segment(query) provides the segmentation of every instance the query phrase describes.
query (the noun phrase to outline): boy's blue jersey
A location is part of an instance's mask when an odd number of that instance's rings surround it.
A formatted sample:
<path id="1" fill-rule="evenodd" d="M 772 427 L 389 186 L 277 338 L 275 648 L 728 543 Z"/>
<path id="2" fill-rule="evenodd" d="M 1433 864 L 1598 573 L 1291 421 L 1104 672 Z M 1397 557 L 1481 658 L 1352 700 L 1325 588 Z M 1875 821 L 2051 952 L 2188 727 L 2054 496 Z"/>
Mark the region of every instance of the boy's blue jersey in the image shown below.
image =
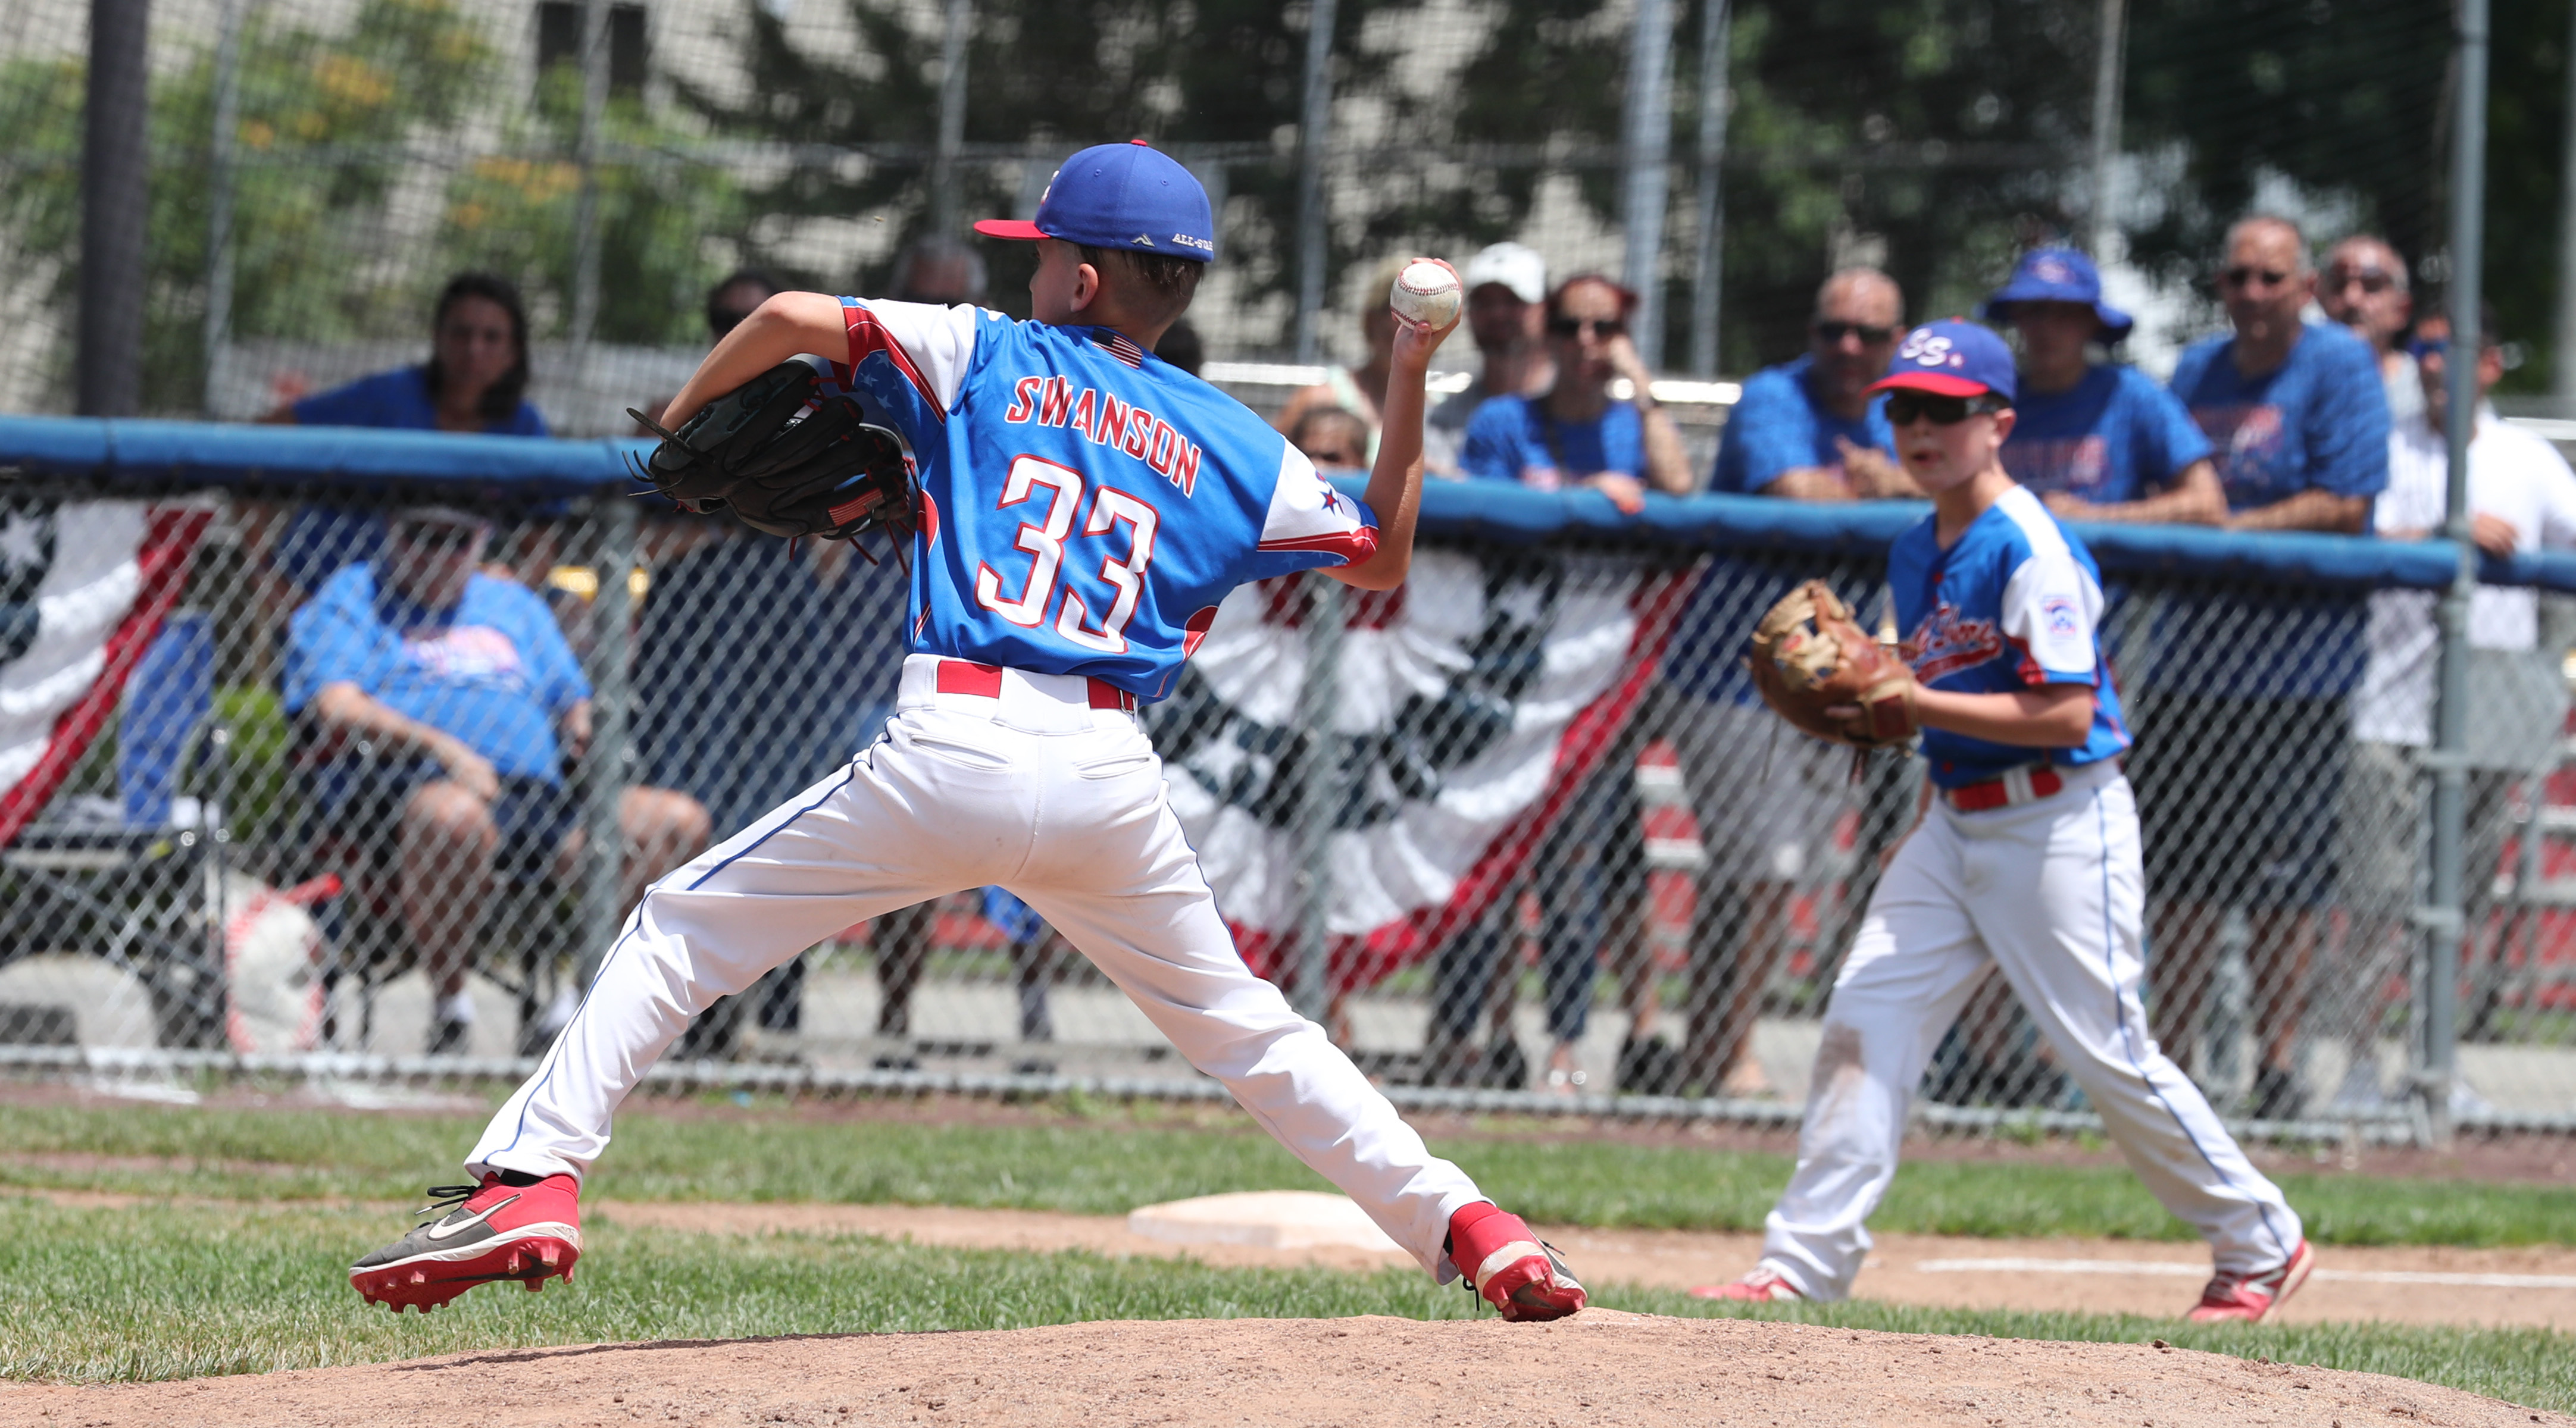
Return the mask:
<path id="1" fill-rule="evenodd" d="M 2043 749 L 2006 745 L 1926 728 L 1921 741 L 1934 783 L 1946 788 L 1981 782 L 2030 764 L 2081 765 L 2116 756 L 2130 745 L 2116 692 L 2104 666 L 2096 633 L 2103 606 L 2098 567 L 2087 549 L 2059 525 L 2033 493 L 2015 486 L 1977 517 L 1946 552 L 1935 540 L 1935 518 L 1928 516 L 1897 539 L 1890 551 L 1888 575 L 1903 639 L 1901 650 L 1921 684 L 1962 693 L 2010 692 L 2049 683 L 2088 683 L 2095 691 L 2095 717 L 2085 742 L 2074 748 Z"/>
<path id="2" fill-rule="evenodd" d="M 909 601 L 911 650 L 1040 673 L 1089 675 L 1149 699 L 1167 694 L 1232 588 L 1263 577 L 1366 560 L 1376 549 L 1375 519 L 1363 504 L 1337 493 L 1281 435 L 1238 402 L 1104 328 L 1015 321 L 985 309 L 842 299 L 852 361 L 839 372 L 911 447 L 925 501 Z"/>

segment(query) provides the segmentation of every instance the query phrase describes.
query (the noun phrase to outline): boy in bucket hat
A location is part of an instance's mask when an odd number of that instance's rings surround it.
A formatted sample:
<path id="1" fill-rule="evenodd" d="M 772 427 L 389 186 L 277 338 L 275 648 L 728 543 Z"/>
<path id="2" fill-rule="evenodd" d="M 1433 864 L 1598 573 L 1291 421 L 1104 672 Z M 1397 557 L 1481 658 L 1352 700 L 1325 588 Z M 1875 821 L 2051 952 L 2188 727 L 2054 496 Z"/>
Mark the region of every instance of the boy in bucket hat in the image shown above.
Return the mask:
<path id="1" fill-rule="evenodd" d="M 630 916 L 573 1019 L 466 1160 L 475 1182 L 432 1194 L 453 1211 L 358 1261 L 351 1282 L 369 1300 L 432 1309 L 478 1283 L 567 1277 L 579 1252 L 578 1181 L 607 1147 L 612 1112 L 694 1015 L 841 928 L 953 891 L 995 884 L 1022 898 L 1115 981 L 1194 1066 L 1224 1083 L 1265 1129 L 1350 1196 L 1442 1282 L 1459 1276 L 1507 1319 L 1552 1320 L 1582 1309 L 1585 1291 L 1533 1234 L 1424 1143 L 1321 1029 L 1244 966 L 1176 816 L 1136 705 L 1169 692 L 1230 590 L 1254 580 L 1316 567 L 1361 589 L 1392 589 L 1410 568 L 1427 361 L 1447 331 L 1404 324 L 1394 343 L 1385 434 L 1362 503 L 1342 495 L 1257 415 L 1152 355 L 1216 253 L 1207 195 L 1184 167 L 1140 142 L 1086 148 L 1058 170 L 1032 221 L 978 223 L 980 233 L 1040 244 L 1028 323 L 987 310 L 780 293 L 724 338 L 673 400 L 664 420 L 676 430 L 709 401 L 805 354 L 821 355 L 909 445 L 921 487 L 900 698 L 880 738 L 846 765 L 653 886 Z"/>
<path id="2" fill-rule="evenodd" d="M 2210 458 L 2212 448 L 2179 400 L 2155 381 L 2125 364 L 2091 361 L 2088 348 L 2116 346 L 2132 330 L 2132 318 L 2102 300 L 2100 274 L 2087 256 L 2069 248 L 2043 248 L 2026 252 L 2009 280 L 1986 300 L 1980 315 L 2017 328 L 2022 345 L 2016 425 L 2001 454 L 2006 470 L 2062 519 L 2217 524 L 2226 516 L 2226 502 Z"/>
<path id="3" fill-rule="evenodd" d="M 2197 1089 L 2149 1038 L 2141 995 L 2143 878 L 2138 820 L 2117 756 L 2129 743 L 2096 634 L 2104 597 L 2092 555 L 2008 474 L 2000 457 L 2016 427 L 2014 362 L 1989 329 L 1955 318 L 1912 330 L 1878 383 L 1907 473 L 1933 497 L 1934 511 L 1893 543 L 1887 568 L 1934 796 L 1887 868 L 1829 998 L 1794 1178 L 1767 1219 L 1764 1257 L 1744 1278 L 1692 1293 L 1730 1301 L 1843 1300 L 1873 1244 L 1864 1225 L 1895 1174 L 1910 1098 L 1936 1045 L 1991 966 L 2003 974 L 2151 1193 L 2212 1243 L 2217 1270 L 2189 1315 L 2194 1321 L 2264 1320 L 2303 1282 L 2314 1262 L 2298 1216 L 2237 1147 Z"/>

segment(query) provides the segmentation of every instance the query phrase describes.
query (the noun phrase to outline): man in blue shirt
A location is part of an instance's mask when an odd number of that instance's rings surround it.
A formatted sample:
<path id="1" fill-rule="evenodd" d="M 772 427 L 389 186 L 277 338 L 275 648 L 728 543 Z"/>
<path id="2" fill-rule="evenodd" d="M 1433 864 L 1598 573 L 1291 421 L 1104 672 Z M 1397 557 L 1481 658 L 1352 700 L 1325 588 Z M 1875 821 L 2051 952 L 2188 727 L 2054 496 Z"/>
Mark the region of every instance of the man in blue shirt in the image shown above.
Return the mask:
<path id="1" fill-rule="evenodd" d="M 2070 248 L 2041 248 L 2025 254 L 2009 281 L 1985 302 L 1985 316 L 2014 325 L 2022 339 L 2018 420 L 2001 454 L 2008 472 L 2062 520 L 2220 524 L 2227 506 L 2211 460 L 2212 447 L 2178 399 L 2132 366 L 2088 360 L 2088 346 L 2116 346 L 2134 326 L 2129 316 L 2103 302 L 2099 274 L 2089 257 Z"/>
<path id="2" fill-rule="evenodd" d="M 381 558 L 344 566 L 292 618 L 283 678 L 288 713 L 308 717 L 327 746 L 341 750 L 318 774 L 317 797 L 339 837 L 390 842 L 364 851 L 391 854 L 399 870 L 401 919 L 438 997 L 428 1050 L 462 1051 L 475 1016 L 464 982 L 496 868 L 565 876 L 584 843 L 578 805 L 565 790 L 560 767 L 566 752 L 578 758 L 590 736 L 590 690 L 549 608 L 527 588 L 476 569 L 490 527 L 471 512 L 416 506 L 391 520 Z M 620 806 L 628 858 L 625 897 L 631 902 L 645 881 L 694 855 L 710 838 L 708 814 L 696 800 L 668 790 L 629 788 Z"/>
<path id="3" fill-rule="evenodd" d="M 2363 671 L 2366 604 L 2348 591 L 2237 588 L 2208 596 L 2169 598 L 2157 642 L 2165 655 L 2140 676 L 2136 770 L 2151 886 L 2158 893 L 2156 1035 L 2178 1058 L 2190 1055 L 2206 1005 L 2226 908 L 2245 908 L 2252 921 L 2253 1018 L 2264 1044 L 2251 1110 L 2259 1117 L 2295 1116 L 2303 1102 L 2293 1062 L 2299 1016 L 2323 907 L 2334 886 L 2335 814 L 2349 734 L 2346 698 Z M 2178 362 L 2171 386 L 2211 442 L 2232 530 L 2362 533 L 2387 478 L 2389 419 L 2378 366 L 2368 347 L 2342 327 L 2302 321 L 2316 282 L 2302 233 L 2286 219 L 2253 216 L 2229 230 L 2219 286 L 2234 332 L 2193 345 Z"/>
<path id="4" fill-rule="evenodd" d="M 1893 437 L 1883 415 L 1884 402 L 1867 390 L 1885 370 L 1903 321 L 1903 297 L 1895 281 L 1872 267 L 1836 271 L 1819 287 L 1806 355 L 1748 378 L 1726 424 L 1710 490 L 1828 501 L 1919 496 L 1923 495 L 1894 459 Z"/>

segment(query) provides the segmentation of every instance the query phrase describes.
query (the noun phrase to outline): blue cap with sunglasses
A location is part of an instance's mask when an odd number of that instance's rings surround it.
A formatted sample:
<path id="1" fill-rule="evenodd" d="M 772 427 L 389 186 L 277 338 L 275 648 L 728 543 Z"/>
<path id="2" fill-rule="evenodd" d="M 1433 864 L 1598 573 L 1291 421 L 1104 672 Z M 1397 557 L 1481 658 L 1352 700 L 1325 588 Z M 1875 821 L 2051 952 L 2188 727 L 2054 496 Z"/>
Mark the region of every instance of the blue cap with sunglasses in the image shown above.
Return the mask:
<path id="1" fill-rule="evenodd" d="M 1867 389 L 1871 392 L 1915 391 L 1942 396 L 1969 398 L 1991 394 L 2008 403 L 2016 397 L 2015 364 L 2009 348 L 1993 330 L 1959 317 L 1927 323 L 1910 331 L 1899 344 L 1885 377 Z"/>
<path id="2" fill-rule="evenodd" d="M 2103 302 L 2101 279 L 2095 264 L 2083 253 L 2067 248 L 2040 248 L 2024 254 L 2008 282 L 1987 298 L 1978 315 L 1993 321 L 2010 321 L 2012 305 L 2024 302 L 2058 302 L 2089 306 L 2102 326 L 2101 341 L 2116 344 L 2130 333 L 2135 323 L 2129 315 Z"/>

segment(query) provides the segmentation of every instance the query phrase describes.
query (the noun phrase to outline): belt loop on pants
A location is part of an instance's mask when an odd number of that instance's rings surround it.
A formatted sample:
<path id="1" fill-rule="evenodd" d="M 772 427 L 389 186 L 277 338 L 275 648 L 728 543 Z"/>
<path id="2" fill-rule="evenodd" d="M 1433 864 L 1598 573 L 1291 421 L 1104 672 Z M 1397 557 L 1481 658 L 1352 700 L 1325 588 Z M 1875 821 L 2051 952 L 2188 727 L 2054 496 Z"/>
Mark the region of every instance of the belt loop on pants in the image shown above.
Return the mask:
<path id="1" fill-rule="evenodd" d="M 1997 778 L 1942 791 L 1942 798 L 1959 812 L 1977 812 L 2022 805 L 2057 794 L 2064 786 L 2064 780 L 2055 769 L 2042 765 L 2012 769 Z"/>

